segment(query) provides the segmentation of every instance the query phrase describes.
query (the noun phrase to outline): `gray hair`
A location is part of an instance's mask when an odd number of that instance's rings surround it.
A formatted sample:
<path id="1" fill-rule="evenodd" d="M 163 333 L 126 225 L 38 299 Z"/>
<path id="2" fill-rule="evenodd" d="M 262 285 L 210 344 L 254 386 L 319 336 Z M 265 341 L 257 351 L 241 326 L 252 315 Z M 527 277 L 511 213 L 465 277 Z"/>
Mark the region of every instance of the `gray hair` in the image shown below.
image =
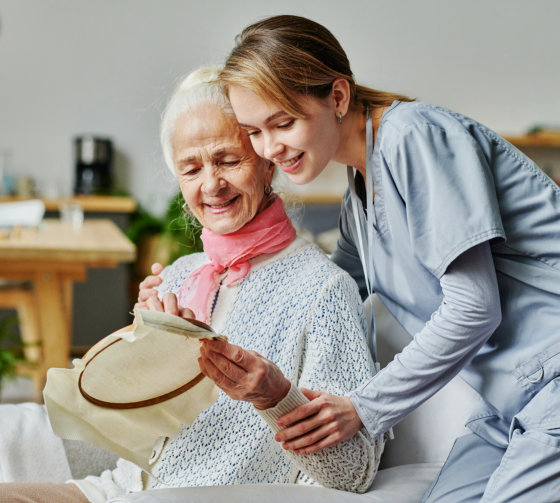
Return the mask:
<path id="1" fill-rule="evenodd" d="M 219 106 L 226 114 L 234 116 L 229 100 L 222 91 L 218 79 L 221 68 L 220 66 L 210 66 L 199 68 L 190 73 L 177 87 L 171 97 L 162 115 L 160 130 L 160 140 L 165 161 L 171 172 L 175 175 L 171 138 L 174 132 L 177 120 L 184 113 L 202 104 L 211 104 Z"/>

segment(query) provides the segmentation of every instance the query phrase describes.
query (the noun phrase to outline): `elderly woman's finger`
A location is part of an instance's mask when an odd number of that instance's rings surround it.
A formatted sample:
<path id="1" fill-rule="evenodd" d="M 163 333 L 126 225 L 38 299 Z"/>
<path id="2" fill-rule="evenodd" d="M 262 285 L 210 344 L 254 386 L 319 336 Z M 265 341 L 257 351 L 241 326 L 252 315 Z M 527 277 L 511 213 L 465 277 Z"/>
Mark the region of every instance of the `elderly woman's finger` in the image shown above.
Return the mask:
<path id="1" fill-rule="evenodd" d="M 148 300 L 151 297 L 157 296 L 158 294 L 157 290 L 153 289 L 140 288 L 138 298 L 139 303 L 140 302 L 144 302 Z"/>
<path id="2" fill-rule="evenodd" d="M 157 296 L 153 296 L 148 299 L 145 303 L 148 310 L 152 310 L 157 311 L 164 312 L 164 307 L 162 303 Z"/>
<path id="3" fill-rule="evenodd" d="M 247 371 L 236 362 L 235 357 L 240 361 L 244 361 L 243 354 L 243 350 L 237 346 L 232 345 L 225 342 L 219 345 L 214 345 L 208 344 L 205 339 L 200 349 L 202 358 L 209 361 L 217 369 L 231 381 L 237 384 L 247 377 Z M 222 345 L 231 346 L 231 348 L 223 348 Z M 222 349 L 218 352 L 216 349 Z"/>
<path id="4" fill-rule="evenodd" d="M 161 284 L 163 279 L 159 276 L 155 275 L 150 275 L 145 278 L 144 279 L 139 285 L 140 290 L 151 289 Z"/>
<path id="5" fill-rule="evenodd" d="M 217 339 L 203 339 L 201 341 L 205 354 L 213 354 L 215 359 L 219 355 L 246 371 L 250 365 L 250 353 L 240 347 L 223 340 Z"/>
<path id="6" fill-rule="evenodd" d="M 158 286 L 161 285 L 162 281 L 161 277 L 159 277 L 159 273 L 163 270 L 163 266 L 158 263 L 152 264 L 152 271 L 153 275 L 148 276 L 139 284 L 139 288 L 138 301 L 143 302 L 147 301 L 151 297 L 157 295 L 157 290 L 154 289 Z"/>
<path id="7" fill-rule="evenodd" d="M 236 383 L 227 378 L 214 364 L 210 359 L 203 357 L 199 357 L 198 361 L 201 371 L 205 376 L 209 378 L 221 389 L 228 394 L 231 390 L 235 389 Z"/>
<path id="8" fill-rule="evenodd" d="M 162 298 L 163 307 L 165 312 L 174 315 L 178 316 L 179 312 L 178 301 L 176 295 L 168 292 L 169 293 L 164 294 Z"/>
<path id="9" fill-rule="evenodd" d="M 196 319 L 194 312 L 191 310 L 190 309 L 179 306 L 179 316 L 181 316 L 183 318 Z"/>
<path id="10" fill-rule="evenodd" d="M 164 267 L 163 265 L 157 262 L 151 265 L 151 270 L 152 274 L 156 276 L 160 274 L 163 271 Z"/>
<path id="11" fill-rule="evenodd" d="M 232 398 L 251 402 L 257 409 L 266 409 L 274 406 L 285 397 L 289 391 L 291 384 L 275 364 L 258 354 L 223 341 L 204 340 L 201 346 L 202 363 L 200 367 L 208 368 L 208 372 L 215 376 L 214 371 L 210 366 L 210 362 L 223 377 L 214 377 L 215 382 Z M 228 383 L 222 385 L 218 384 L 217 380 Z"/>

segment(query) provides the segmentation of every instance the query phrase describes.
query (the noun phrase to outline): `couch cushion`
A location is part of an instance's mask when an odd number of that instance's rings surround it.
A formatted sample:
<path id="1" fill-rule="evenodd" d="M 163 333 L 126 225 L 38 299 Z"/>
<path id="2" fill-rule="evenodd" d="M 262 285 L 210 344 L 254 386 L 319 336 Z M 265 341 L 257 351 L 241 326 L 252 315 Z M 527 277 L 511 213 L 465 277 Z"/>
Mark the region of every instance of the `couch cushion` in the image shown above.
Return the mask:
<path id="1" fill-rule="evenodd" d="M 381 503 L 418 503 L 439 471 L 440 464 L 417 464 L 391 468 L 380 471 L 371 489 L 366 494 L 357 494 L 319 487 L 293 484 L 281 485 L 252 484 L 244 485 L 213 487 L 195 487 L 151 490 L 112 499 L 113 503 L 260 503 L 264 501 L 268 503 Z"/>

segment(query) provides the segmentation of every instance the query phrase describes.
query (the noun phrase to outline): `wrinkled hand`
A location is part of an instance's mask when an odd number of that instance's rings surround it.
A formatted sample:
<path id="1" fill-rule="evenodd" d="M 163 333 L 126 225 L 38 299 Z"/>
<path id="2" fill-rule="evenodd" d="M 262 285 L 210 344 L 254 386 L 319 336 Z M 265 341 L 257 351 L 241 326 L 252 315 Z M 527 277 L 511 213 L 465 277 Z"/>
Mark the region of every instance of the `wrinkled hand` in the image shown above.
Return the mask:
<path id="1" fill-rule="evenodd" d="M 151 269 L 152 275 L 147 276 L 139 285 L 139 291 L 138 300 L 134 307 L 140 309 L 149 309 L 147 305 L 148 300 L 153 297 L 157 297 L 158 293 L 154 288 L 158 286 L 163 282 L 159 275 L 162 271 L 164 267 L 161 264 L 157 263 L 152 264 Z"/>
<path id="2" fill-rule="evenodd" d="M 218 387 L 234 399 L 251 402 L 256 408 L 262 410 L 273 407 L 279 403 L 287 394 L 291 385 L 289 380 L 285 378 L 280 369 L 273 363 L 254 351 L 250 351 L 224 341 L 204 339 L 201 343 L 201 355 L 199 362 L 202 373 L 214 381 Z"/>
<path id="3" fill-rule="evenodd" d="M 276 440 L 283 443 L 282 447 L 297 454 L 309 454 L 349 439 L 355 435 L 363 426 L 361 421 L 351 401 L 348 397 L 337 396 L 321 392 L 317 392 L 302 388 L 301 390 L 310 402 L 295 409 L 277 420 L 279 426 L 285 428 L 274 436 Z"/>
<path id="4" fill-rule="evenodd" d="M 194 314 L 190 309 L 179 306 L 176 295 L 168 292 L 169 293 L 164 294 L 161 300 L 156 296 L 150 297 L 145 303 L 145 309 L 164 312 L 184 318 L 195 318 Z"/>

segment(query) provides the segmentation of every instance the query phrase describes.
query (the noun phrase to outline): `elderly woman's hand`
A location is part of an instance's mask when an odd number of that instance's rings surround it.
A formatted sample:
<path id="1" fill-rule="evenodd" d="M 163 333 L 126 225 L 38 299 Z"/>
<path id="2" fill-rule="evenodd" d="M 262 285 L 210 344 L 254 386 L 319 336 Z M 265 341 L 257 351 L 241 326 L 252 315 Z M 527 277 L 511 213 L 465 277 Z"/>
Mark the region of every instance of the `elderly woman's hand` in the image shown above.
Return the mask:
<path id="1" fill-rule="evenodd" d="M 214 381 L 218 387 L 234 399 L 251 402 L 258 409 L 262 410 L 276 406 L 289 392 L 291 384 L 276 365 L 254 351 L 250 351 L 224 341 L 206 339 L 201 341 L 201 355 L 199 362 L 202 373 Z"/>
<path id="2" fill-rule="evenodd" d="M 148 309 L 147 303 L 150 298 L 155 297 L 157 298 L 158 293 L 155 287 L 159 286 L 163 281 L 159 275 L 163 270 L 164 268 L 160 263 L 156 263 L 152 264 L 151 269 L 152 275 L 147 276 L 139 285 L 139 293 L 137 302 L 134 307 L 136 309 Z"/>
<path id="3" fill-rule="evenodd" d="M 190 309 L 179 306 L 176 295 L 168 292 L 169 293 L 164 294 L 161 300 L 156 296 L 149 297 L 145 304 L 144 309 L 164 312 L 184 318 L 195 318 L 194 314 Z"/>
<path id="4" fill-rule="evenodd" d="M 276 440 L 283 443 L 282 447 L 287 450 L 291 450 L 297 454 L 309 454 L 349 439 L 355 435 L 363 426 L 361 421 L 350 399 L 346 397 L 308 390 L 301 388 L 303 392 L 310 402 L 297 408 L 277 420 L 278 425 L 285 428 L 274 436 Z"/>

